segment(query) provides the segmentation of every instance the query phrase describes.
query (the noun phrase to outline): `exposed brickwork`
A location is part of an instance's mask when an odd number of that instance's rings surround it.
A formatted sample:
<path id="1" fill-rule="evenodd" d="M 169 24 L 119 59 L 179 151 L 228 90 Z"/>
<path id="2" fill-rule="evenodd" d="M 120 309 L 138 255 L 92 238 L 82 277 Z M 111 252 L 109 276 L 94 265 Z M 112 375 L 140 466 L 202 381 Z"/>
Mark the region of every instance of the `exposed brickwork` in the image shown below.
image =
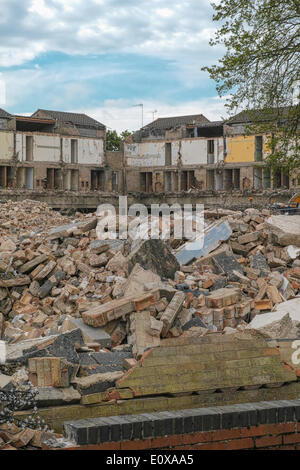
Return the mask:
<path id="1" fill-rule="evenodd" d="M 66 435 L 77 443 L 71 449 L 128 450 L 151 449 L 196 450 L 231 450 L 254 449 L 293 449 L 300 448 L 300 436 L 298 419 L 300 421 L 300 399 L 295 400 L 286 400 L 219 407 L 143 414 L 73 421 L 65 423 Z"/>

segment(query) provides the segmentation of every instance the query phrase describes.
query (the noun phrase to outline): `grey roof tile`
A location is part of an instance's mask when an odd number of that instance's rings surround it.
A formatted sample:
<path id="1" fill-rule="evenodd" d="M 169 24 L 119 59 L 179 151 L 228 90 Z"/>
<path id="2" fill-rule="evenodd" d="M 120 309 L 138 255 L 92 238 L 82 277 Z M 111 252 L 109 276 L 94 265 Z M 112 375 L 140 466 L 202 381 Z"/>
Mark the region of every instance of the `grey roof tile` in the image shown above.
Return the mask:
<path id="1" fill-rule="evenodd" d="M 3 109 L 1 108 L 0 108 L 0 118 L 9 118 L 7 119 L 14 117 Z"/>
<path id="2" fill-rule="evenodd" d="M 178 126 L 182 125 L 193 124 L 194 122 L 199 123 L 205 122 L 209 122 L 209 121 L 206 117 L 201 114 L 197 114 L 195 115 L 179 116 L 173 117 L 159 118 L 145 126 L 143 127 L 145 128 L 156 129 L 162 129 L 160 130 L 169 129 Z"/>
<path id="3" fill-rule="evenodd" d="M 39 111 L 41 111 L 46 114 L 54 118 L 55 119 L 66 122 L 71 122 L 73 125 L 78 126 L 88 126 L 100 128 L 105 128 L 104 124 L 101 123 L 83 113 L 77 113 L 65 112 L 49 110 L 39 109 L 37 112 L 32 115 L 34 118 L 34 114 L 35 114 Z"/>

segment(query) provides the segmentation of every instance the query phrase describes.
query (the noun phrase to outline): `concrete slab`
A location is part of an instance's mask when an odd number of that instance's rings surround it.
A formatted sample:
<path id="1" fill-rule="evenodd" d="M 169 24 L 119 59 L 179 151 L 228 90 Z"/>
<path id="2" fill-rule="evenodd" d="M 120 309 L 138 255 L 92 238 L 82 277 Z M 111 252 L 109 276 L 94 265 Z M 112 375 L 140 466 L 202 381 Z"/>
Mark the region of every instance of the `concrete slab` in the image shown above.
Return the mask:
<path id="1" fill-rule="evenodd" d="M 232 229 L 227 221 L 221 220 L 207 227 L 204 231 L 204 236 L 199 236 L 196 240 L 185 243 L 184 245 L 175 251 L 175 256 L 178 262 L 183 265 L 188 263 L 195 259 L 200 258 L 203 256 L 207 255 L 214 250 L 224 241 L 228 240 L 232 233 Z"/>

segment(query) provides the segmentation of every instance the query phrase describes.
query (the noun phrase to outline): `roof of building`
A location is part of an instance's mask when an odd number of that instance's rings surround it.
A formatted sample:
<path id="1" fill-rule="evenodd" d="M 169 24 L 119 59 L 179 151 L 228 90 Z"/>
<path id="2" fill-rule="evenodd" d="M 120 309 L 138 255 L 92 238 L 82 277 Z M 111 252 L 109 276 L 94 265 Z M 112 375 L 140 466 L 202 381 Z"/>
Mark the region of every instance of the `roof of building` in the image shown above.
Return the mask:
<path id="1" fill-rule="evenodd" d="M 0 118 L 12 118 L 13 116 L 4 110 L 5 109 L 0 108 Z"/>
<path id="2" fill-rule="evenodd" d="M 254 121 L 266 121 L 271 120 L 285 116 L 287 116 L 290 109 L 290 107 L 278 107 L 280 108 L 257 109 L 249 110 L 245 110 L 228 119 L 227 122 L 228 124 L 239 123 L 248 123 Z"/>
<path id="3" fill-rule="evenodd" d="M 201 114 L 200 114 L 195 115 L 179 116 L 173 117 L 159 118 L 145 126 L 143 127 L 146 128 L 157 129 L 161 129 L 161 130 L 173 128 L 182 125 L 186 125 L 196 123 L 209 122 L 209 121 L 205 116 Z"/>
<path id="4" fill-rule="evenodd" d="M 57 120 L 71 123 L 76 126 L 87 126 L 101 128 L 105 128 L 105 125 L 83 113 L 76 113 L 56 111 L 50 110 L 38 109 L 32 116 L 38 112 L 41 111 L 46 114 Z"/>
<path id="5" fill-rule="evenodd" d="M 223 125 L 225 121 L 219 120 L 220 121 L 215 121 L 203 122 L 197 123 L 197 127 L 203 128 L 210 127 L 216 127 L 221 126 Z M 193 126 L 191 125 L 193 124 L 189 125 L 187 126 Z"/>

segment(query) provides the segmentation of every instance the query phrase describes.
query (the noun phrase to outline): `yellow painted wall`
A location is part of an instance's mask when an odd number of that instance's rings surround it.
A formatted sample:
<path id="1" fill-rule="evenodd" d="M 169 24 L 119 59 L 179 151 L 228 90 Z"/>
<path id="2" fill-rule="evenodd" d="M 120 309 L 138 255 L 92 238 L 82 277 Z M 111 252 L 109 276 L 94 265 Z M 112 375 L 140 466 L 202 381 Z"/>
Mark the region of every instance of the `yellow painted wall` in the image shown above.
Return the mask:
<path id="1" fill-rule="evenodd" d="M 238 135 L 240 136 L 227 137 L 227 152 L 226 161 L 227 163 L 232 162 L 236 163 L 239 162 L 254 162 L 255 160 L 254 156 L 255 148 L 255 136 L 244 136 Z"/>
<path id="2" fill-rule="evenodd" d="M 255 162 L 255 135 L 248 136 L 238 135 L 239 136 L 227 137 L 227 152 L 226 163 L 252 162 Z M 265 158 L 269 150 L 267 146 L 268 137 L 265 134 L 263 137 L 263 159 Z"/>

